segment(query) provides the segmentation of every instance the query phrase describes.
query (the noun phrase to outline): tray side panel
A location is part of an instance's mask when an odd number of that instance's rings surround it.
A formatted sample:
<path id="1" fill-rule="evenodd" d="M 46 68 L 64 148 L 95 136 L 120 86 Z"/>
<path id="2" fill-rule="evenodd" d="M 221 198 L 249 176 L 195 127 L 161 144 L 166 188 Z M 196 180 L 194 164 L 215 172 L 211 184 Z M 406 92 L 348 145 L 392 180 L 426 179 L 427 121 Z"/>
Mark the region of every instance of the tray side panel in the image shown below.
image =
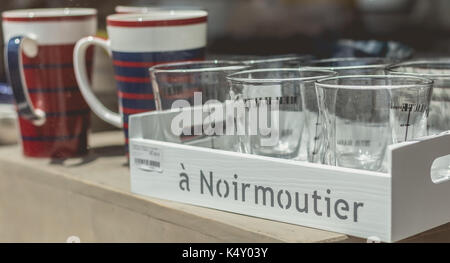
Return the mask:
<path id="1" fill-rule="evenodd" d="M 277 159 L 222 151 L 144 139 L 130 139 L 130 148 L 131 189 L 133 193 L 238 213 L 342 233 L 365 238 L 375 236 L 384 241 L 390 241 L 390 176 L 384 174 Z M 153 161 L 149 164 L 135 159 L 147 159 Z"/>
<path id="2" fill-rule="evenodd" d="M 393 241 L 397 241 L 449 222 L 450 222 L 450 181 L 443 182 L 438 184 L 433 183 L 431 179 L 431 167 L 434 160 L 440 156 L 444 156 L 450 153 L 450 133 L 424 139 L 420 141 L 393 147 L 391 154 L 392 196 L 392 237 Z"/>

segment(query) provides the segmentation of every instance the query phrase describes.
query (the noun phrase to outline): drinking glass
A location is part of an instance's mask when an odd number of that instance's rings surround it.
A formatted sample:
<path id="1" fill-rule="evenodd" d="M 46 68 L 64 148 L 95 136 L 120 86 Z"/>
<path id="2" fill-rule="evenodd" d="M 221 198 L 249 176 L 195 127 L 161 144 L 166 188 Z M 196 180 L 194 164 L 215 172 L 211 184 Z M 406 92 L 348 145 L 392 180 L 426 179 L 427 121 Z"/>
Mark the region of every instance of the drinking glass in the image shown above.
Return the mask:
<path id="1" fill-rule="evenodd" d="M 202 92 L 202 104 L 209 100 L 216 100 L 220 102 L 225 102 L 229 97 L 229 88 L 226 81 L 226 75 L 249 68 L 241 62 L 211 60 L 212 61 L 170 63 L 162 64 L 152 67 L 149 69 L 153 87 L 153 91 L 157 110 L 167 110 L 172 108 L 172 103 L 178 99 L 183 99 L 188 101 L 192 106 L 194 103 L 194 92 Z"/>
<path id="2" fill-rule="evenodd" d="M 302 95 L 302 90 L 314 89 L 314 81 L 323 78 L 333 76 L 336 72 L 324 70 L 285 69 L 256 69 L 235 73 L 228 76 L 231 98 L 235 103 L 236 107 L 242 106 L 244 114 L 238 114 L 236 121 L 238 129 L 242 128 L 243 132 L 238 130 L 239 138 L 239 151 L 246 153 L 291 159 L 299 157 L 303 129 L 305 124 L 304 104 L 305 100 Z"/>
<path id="3" fill-rule="evenodd" d="M 435 59 L 433 60 L 412 61 L 395 64 L 387 68 L 388 74 L 410 76 L 415 76 L 428 78 L 434 80 L 433 93 L 430 105 L 430 110 L 428 118 L 428 134 L 438 134 L 450 130 L 450 59 Z M 432 168 L 432 176 L 435 176 L 435 179 L 439 179 L 450 178 L 450 157 L 444 157 L 436 160 Z"/>
<path id="4" fill-rule="evenodd" d="M 211 60 L 213 61 L 192 62 L 170 63 L 157 65 L 149 69 L 152 82 L 154 98 L 155 97 L 156 110 L 166 110 L 179 107 L 175 103 L 176 102 L 183 99 L 185 106 L 197 106 L 206 104 L 210 105 L 212 104 L 223 103 L 230 98 L 226 77 L 229 74 L 246 69 L 250 67 L 239 62 Z M 217 148 L 227 150 L 235 150 L 236 141 L 230 136 L 223 138 L 213 138 L 213 148 Z M 193 134 L 181 134 L 179 138 L 183 141 L 201 138 L 205 136 L 190 136 Z M 226 120 L 225 111 L 223 113 L 223 123 Z M 214 134 L 218 136 L 223 134 Z M 193 125 L 192 129 L 196 128 Z"/>
<path id="5" fill-rule="evenodd" d="M 389 60 L 381 57 L 343 57 L 341 58 L 333 58 L 313 60 L 306 63 L 306 68 L 319 69 L 325 69 L 335 71 L 339 76 L 348 75 L 384 75 L 386 66 L 389 65 Z M 314 138 L 316 139 L 308 142 L 313 144 L 314 151 L 308 153 L 308 161 L 322 163 L 324 159 L 323 140 L 323 134 L 321 124 L 322 123 L 320 114 L 316 113 L 318 110 L 314 110 L 309 114 L 313 119 L 315 113 L 316 123 L 316 127 L 310 126 L 312 130 L 309 132 L 317 135 Z M 360 98 L 366 101 L 365 103 L 370 103 L 369 98 Z M 345 98 L 341 98 L 344 100 L 336 102 L 339 104 L 345 103 Z M 340 138 L 337 140 L 345 140 L 348 138 Z"/>
<path id="6" fill-rule="evenodd" d="M 385 154 L 388 145 L 410 140 L 427 134 L 426 127 L 428 112 L 432 91 L 433 80 L 417 77 L 374 75 L 358 75 L 354 76 L 341 76 L 316 81 L 316 89 L 325 137 L 324 144 L 324 163 L 338 166 L 378 171 L 387 171 Z"/>

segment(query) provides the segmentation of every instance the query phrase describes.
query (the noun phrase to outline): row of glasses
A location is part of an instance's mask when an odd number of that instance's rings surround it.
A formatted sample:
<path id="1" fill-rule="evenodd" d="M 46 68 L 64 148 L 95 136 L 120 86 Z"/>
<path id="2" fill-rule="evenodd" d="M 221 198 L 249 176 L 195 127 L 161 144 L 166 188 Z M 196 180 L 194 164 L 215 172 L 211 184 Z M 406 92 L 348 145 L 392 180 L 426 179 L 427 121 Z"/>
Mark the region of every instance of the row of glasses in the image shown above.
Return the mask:
<path id="1" fill-rule="evenodd" d="M 259 135 L 243 136 L 241 140 L 248 147 L 240 147 L 247 153 L 302 160 L 301 156 L 293 153 L 302 146 L 306 149 L 306 159 L 311 162 L 316 162 L 346 167 L 378 171 L 386 171 L 386 151 L 388 145 L 427 135 L 427 122 L 433 82 L 428 79 L 412 76 L 393 76 L 385 75 L 385 69 L 391 62 L 380 58 L 345 58 L 311 61 L 303 71 L 322 70 L 333 70 L 335 76 L 320 75 L 308 85 L 301 79 L 293 79 L 297 85 L 297 100 L 284 100 L 283 102 L 301 101 L 295 110 L 302 113 L 286 118 L 292 109 L 285 105 L 277 105 L 278 114 L 279 138 L 278 144 L 261 147 L 258 141 L 273 134 L 268 133 Z M 248 90 L 256 94 L 261 93 L 258 98 L 290 98 L 292 93 L 282 93 L 284 85 L 274 85 L 268 89 L 266 83 L 281 83 L 293 80 L 290 76 L 276 76 L 275 72 L 282 73 L 283 69 L 273 69 L 269 70 L 254 70 L 233 74 L 228 77 L 231 88 L 232 98 L 236 100 L 248 99 Z M 247 107 L 263 105 L 261 100 L 257 100 Z M 246 127 L 252 126 L 252 121 L 246 118 Z M 267 119 L 274 120 L 274 114 L 267 114 Z M 260 79 L 265 73 L 269 77 Z M 249 98 L 255 100 L 256 95 Z M 292 126 L 287 128 L 286 123 Z M 284 140 L 285 136 L 290 140 Z"/>
<path id="2" fill-rule="evenodd" d="M 219 62 L 205 62 L 199 67 L 196 62 L 178 63 L 177 67 L 163 65 L 150 69 L 157 107 L 161 110 L 170 108 L 174 98 L 191 98 L 194 91 L 201 91 L 203 101 L 213 99 L 224 102 L 229 100 L 243 106 L 243 114 L 235 116 L 236 129 L 243 127 L 245 133 L 233 137 L 223 149 L 246 153 L 314 162 L 346 167 L 378 171 L 386 171 L 386 150 L 388 145 L 427 135 L 427 119 L 431 107 L 431 117 L 448 119 L 448 114 L 438 112 L 449 105 L 439 100 L 447 101 L 445 84 L 430 104 L 433 87 L 433 81 L 429 79 L 432 73 L 430 68 L 420 74 L 414 72 L 411 64 L 398 64 L 388 67 L 392 62 L 383 58 L 342 58 L 334 59 L 316 60 L 284 63 L 283 68 L 268 66 L 253 66 L 248 61 L 232 62 L 232 69 L 225 67 Z M 442 129 L 443 132 L 449 129 L 445 127 L 437 128 L 435 124 L 443 124 L 442 121 L 433 121 L 428 130 Z M 171 83 L 168 76 L 182 72 L 184 78 L 174 78 L 175 83 Z M 444 69 L 442 65 L 439 77 L 446 80 Z M 207 72 L 208 78 L 197 77 Z M 197 67 L 193 71 L 190 66 Z M 294 66 L 289 68 L 288 63 Z"/>
<path id="3" fill-rule="evenodd" d="M 381 58 L 350 58 L 323 60 L 312 60 L 313 56 L 305 55 L 289 54 L 280 56 L 232 56 L 228 58 L 239 60 L 239 62 L 220 60 L 197 62 L 167 63 L 155 66 L 150 69 L 153 91 L 157 110 L 166 110 L 171 108 L 176 100 L 185 99 L 190 105 L 194 105 L 194 93 L 198 92 L 202 94 L 201 98 L 203 103 L 210 100 L 216 100 L 223 102 L 228 99 L 230 90 L 226 82 L 225 76 L 237 71 L 241 71 L 245 69 L 261 69 L 260 73 L 253 73 L 246 77 L 257 74 L 262 78 L 258 80 L 250 80 L 251 84 L 258 86 L 259 81 L 281 86 L 298 81 L 302 82 L 297 87 L 309 87 L 300 89 L 304 96 L 296 95 L 298 105 L 296 111 L 302 112 L 301 117 L 314 124 L 304 126 L 308 129 L 315 127 L 313 136 L 315 140 L 310 141 L 306 140 L 308 132 L 302 132 L 304 121 L 290 119 L 291 127 L 295 127 L 294 122 L 302 124 L 293 132 L 285 129 L 279 134 L 285 137 L 287 133 L 299 134 L 296 138 L 302 138 L 302 144 L 308 145 L 304 150 L 303 156 L 307 155 L 310 161 L 318 162 L 318 149 L 322 135 L 321 130 L 316 128 L 319 118 L 315 90 L 312 83 L 320 76 L 306 76 L 329 69 L 355 72 L 358 66 L 362 71 L 367 66 L 367 70 L 384 67 Z M 236 146 L 222 147 L 227 150 L 236 150 L 244 152 L 251 152 L 246 144 L 241 143 Z M 293 69 L 306 66 L 314 67 L 310 72 L 304 71 L 299 73 Z M 292 68 L 281 72 L 277 70 L 263 71 L 267 68 Z M 292 155 L 292 153 L 280 153 L 280 156 Z M 286 79 L 287 74 L 293 77 Z M 361 67 L 361 63 L 368 64 Z M 299 156 L 298 159 L 307 159 Z M 285 87 L 283 92 L 287 92 Z"/>
<path id="4" fill-rule="evenodd" d="M 188 106 L 203 105 L 213 103 L 224 103 L 230 100 L 230 89 L 227 83 L 226 76 L 236 72 L 252 68 L 291 67 L 298 67 L 307 61 L 312 56 L 298 55 L 288 55 L 276 57 L 236 56 L 230 58 L 239 58 L 239 61 L 223 60 L 196 61 L 173 63 L 167 63 L 154 66 L 150 68 L 150 77 L 152 84 L 154 100 L 157 110 L 168 110 L 181 105 Z M 237 138 L 230 136 L 222 136 L 222 139 L 215 136 L 212 141 L 213 147 L 225 150 L 240 151 Z M 194 130 L 200 127 L 191 127 L 192 132 L 186 136 L 186 134 L 177 135 L 181 141 L 185 142 L 205 137 L 201 135 L 193 136 Z M 223 116 L 223 134 L 225 133 L 227 116 Z M 172 131 L 165 131 L 166 136 L 173 136 Z"/>
<path id="5" fill-rule="evenodd" d="M 193 96 L 194 92 L 202 92 L 203 101 L 212 100 L 217 100 L 224 103 L 229 97 L 229 88 L 227 84 L 226 76 L 238 71 L 242 71 L 246 69 L 255 68 L 294 68 L 304 64 L 313 57 L 306 55 L 290 55 L 286 56 L 267 57 L 249 56 L 234 56 L 237 60 L 223 60 L 193 61 L 173 63 L 166 63 L 154 66 L 149 69 L 151 78 L 156 107 L 157 110 L 169 110 L 176 99 L 184 99 L 193 104 Z"/>

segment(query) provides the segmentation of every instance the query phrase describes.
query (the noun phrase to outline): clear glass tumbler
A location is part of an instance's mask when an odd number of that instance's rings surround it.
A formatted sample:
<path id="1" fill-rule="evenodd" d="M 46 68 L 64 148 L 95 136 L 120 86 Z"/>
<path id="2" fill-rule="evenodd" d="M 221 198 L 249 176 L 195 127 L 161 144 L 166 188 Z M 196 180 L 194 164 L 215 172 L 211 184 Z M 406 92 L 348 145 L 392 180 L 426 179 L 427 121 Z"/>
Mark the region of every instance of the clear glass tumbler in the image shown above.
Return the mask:
<path id="1" fill-rule="evenodd" d="M 216 100 L 220 102 L 225 102 L 229 97 L 229 88 L 227 83 L 226 76 L 232 73 L 243 70 L 250 67 L 240 62 L 211 60 L 213 61 L 184 62 L 161 64 L 154 66 L 149 69 L 151 78 L 156 106 L 156 110 L 167 110 L 172 108 L 173 102 L 179 99 L 187 100 L 192 105 L 194 105 L 194 92 L 199 92 L 202 96 L 202 104 L 209 100 Z"/>
<path id="2" fill-rule="evenodd" d="M 249 68 L 249 66 L 239 62 L 214 60 L 212 61 L 184 62 L 161 64 L 154 66 L 149 69 L 152 83 L 154 98 L 157 110 L 168 110 L 174 108 L 179 108 L 180 105 L 191 106 L 203 106 L 199 109 L 210 107 L 212 112 L 215 109 L 209 105 L 221 104 L 230 99 L 229 88 L 226 77 L 229 74 Z M 236 139 L 230 136 L 225 137 L 221 136 L 225 131 L 221 131 L 221 134 L 206 134 L 204 130 L 205 128 L 205 123 L 201 124 L 197 123 L 185 128 L 193 131 L 188 134 L 180 134 L 180 140 L 184 142 L 195 140 L 207 136 L 213 136 L 212 141 L 212 148 L 235 151 Z M 225 114 L 224 112 L 222 120 L 215 120 L 213 126 L 220 123 L 225 130 Z M 164 131 L 166 135 L 171 131 Z"/>
<path id="3" fill-rule="evenodd" d="M 433 93 L 430 105 L 430 110 L 428 120 L 428 134 L 437 134 L 448 131 L 450 130 L 450 58 L 445 59 L 441 59 L 417 61 L 412 61 L 395 64 L 387 68 L 387 73 L 392 75 L 415 76 L 428 78 L 434 80 Z M 450 157 L 446 157 L 437 159 L 432 168 L 432 174 L 435 178 L 433 179 L 441 179 L 450 178 Z"/>
<path id="4" fill-rule="evenodd" d="M 345 167 L 378 171 L 386 171 L 386 150 L 388 145 L 410 140 L 427 134 L 426 127 L 430 101 L 432 92 L 433 81 L 425 78 L 414 77 L 375 75 L 361 75 L 357 76 L 341 76 L 316 81 L 316 90 L 325 134 L 323 163 Z"/>
<path id="5" fill-rule="evenodd" d="M 342 57 L 338 58 L 332 58 L 313 60 L 306 63 L 306 68 L 331 70 L 336 72 L 339 76 L 350 75 L 384 75 L 386 66 L 390 65 L 390 60 L 380 57 Z M 316 114 L 317 126 L 309 132 L 317 134 L 314 141 L 310 141 L 309 143 L 313 143 L 314 152 L 308 152 L 308 160 L 312 162 L 323 162 L 324 153 L 323 150 L 323 136 L 321 124 L 321 118 L 320 114 Z M 343 102 L 337 102 L 340 104 Z"/>
<path id="6" fill-rule="evenodd" d="M 237 107 L 241 106 L 245 109 L 237 112 L 245 112 L 236 118 L 237 127 L 243 127 L 244 131 L 240 133 L 240 152 L 290 159 L 298 158 L 305 123 L 304 105 L 302 95 L 302 90 L 309 89 L 314 89 L 314 81 L 335 75 L 334 71 L 316 70 L 286 69 L 256 69 L 235 73 L 228 76 L 231 98 Z"/>

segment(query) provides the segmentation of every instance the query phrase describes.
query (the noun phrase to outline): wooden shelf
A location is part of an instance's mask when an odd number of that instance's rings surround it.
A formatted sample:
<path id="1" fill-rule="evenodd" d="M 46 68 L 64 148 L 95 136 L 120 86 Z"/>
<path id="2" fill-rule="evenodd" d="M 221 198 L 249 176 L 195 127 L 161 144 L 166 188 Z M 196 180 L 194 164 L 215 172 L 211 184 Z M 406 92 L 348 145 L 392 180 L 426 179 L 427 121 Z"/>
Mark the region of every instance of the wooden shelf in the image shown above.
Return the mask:
<path id="1" fill-rule="evenodd" d="M 90 138 L 91 151 L 87 157 L 63 160 L 38 159 L 24 158 L 18 145 L 0 147 L 0 242 L 65 242 L 68 237 L 77 236 L 84 242 L 366 242 L 364 240 L 341 234 L 251 217 L 210 209 L 140 196 L 130 193 L 129 171 L 124 154 L 122 132 L 117 131 L 93 134 Z M 448 224 L 405 241 L 450 241 L 450 225 Z"/>

